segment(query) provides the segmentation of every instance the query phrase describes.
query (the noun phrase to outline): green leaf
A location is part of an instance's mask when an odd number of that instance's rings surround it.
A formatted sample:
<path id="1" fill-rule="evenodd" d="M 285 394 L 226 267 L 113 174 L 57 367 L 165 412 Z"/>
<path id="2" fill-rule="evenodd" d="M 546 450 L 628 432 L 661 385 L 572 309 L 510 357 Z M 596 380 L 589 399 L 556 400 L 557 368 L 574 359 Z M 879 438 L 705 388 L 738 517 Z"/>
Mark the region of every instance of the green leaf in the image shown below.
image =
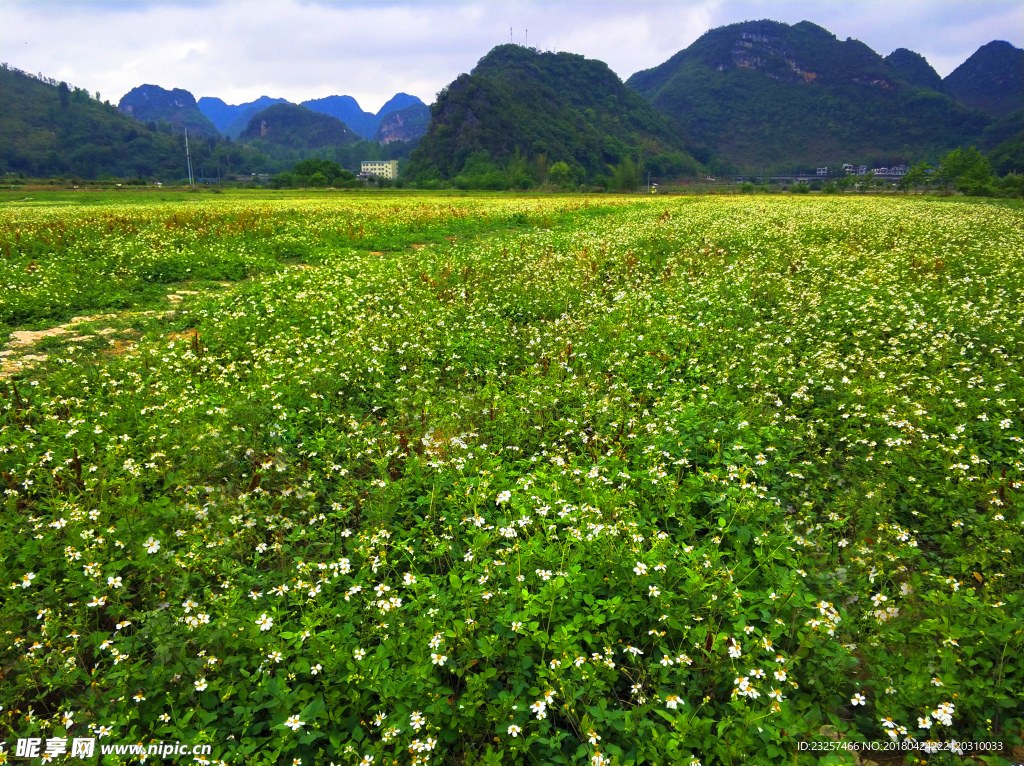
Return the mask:
<path id="1" fill-rule="evenodd" d="M 304 722 L 310 722 L 327 708 L 324 701 L 322 695 L 318 694 L 315 699 L 306 706 L 299 714 L 299 718 Z"/>

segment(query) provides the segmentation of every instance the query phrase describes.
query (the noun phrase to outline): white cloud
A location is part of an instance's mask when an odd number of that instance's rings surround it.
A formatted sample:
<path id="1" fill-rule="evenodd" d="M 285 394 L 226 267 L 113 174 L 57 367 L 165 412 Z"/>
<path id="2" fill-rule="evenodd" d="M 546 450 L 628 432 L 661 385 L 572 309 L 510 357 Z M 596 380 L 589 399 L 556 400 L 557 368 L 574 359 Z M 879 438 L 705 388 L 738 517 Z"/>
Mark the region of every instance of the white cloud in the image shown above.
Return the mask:
<path id="1" fill-rule="evenodd" d="M 605 61 L 624 79 L 637 70 L 657 65 L 713 27 L 747 19 L 770 18 L 791 23 L 807 18 L 842 37 L 857 37 L 884 55 L 901 46 L 921 52 L 945 76 L 982 44 L 996 38 L 1024 45 L 1024 5 L 1017 0 L 962 3 L 948 0 L 854 1 L 700 0 L 613 2 L 568 1 L 556 2 L 316 2 L 283 1 L 151 3 L 50 3 L 3 0 L 0 30 L 0 60 L 101 93 L 114 102 L 132 88 L 144 83 L 189 89 L 196 97 L 217 96 L 233 104 L 267 95 L 298 101 L 335 94 L 353 95 L 366 110 L 377 110 L 394 92 L 409 92 L 429 103 L 437 92 L 496 45 L 514 39 L 537 48 L 569 51 Z"/>

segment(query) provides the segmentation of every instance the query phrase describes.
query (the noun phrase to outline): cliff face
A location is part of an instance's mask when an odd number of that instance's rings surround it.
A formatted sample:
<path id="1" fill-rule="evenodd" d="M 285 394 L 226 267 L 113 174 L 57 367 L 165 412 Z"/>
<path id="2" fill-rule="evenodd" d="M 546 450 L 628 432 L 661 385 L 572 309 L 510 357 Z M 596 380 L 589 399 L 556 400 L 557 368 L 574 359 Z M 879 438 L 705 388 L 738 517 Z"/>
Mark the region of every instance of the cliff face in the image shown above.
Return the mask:
<path id="1" fill-rule="evenodd" d="M 428 107 L 420 102 L 399 110 L 388 113 L 382 119 L 374 136 L 374 140 L 382 144 L 386 144 L 396 141 L 409 141 L 418 139 L 425 134 L 430 120 L 430 111 Z"/>
<path id="2" fill-rule="evenodd" d="M 193 95 L 189 91 L 182 89 L 168 90 L 155 85 L 146 84 L 133 89 L 120 100 L 118 108 L 121 112 L 143 122 L 168 122 L 176 132 L 183 132 L 187 129 L 191 133 L 211 137 L 217 137 L 219 133 L 216 127 L 200 110 Z"/>

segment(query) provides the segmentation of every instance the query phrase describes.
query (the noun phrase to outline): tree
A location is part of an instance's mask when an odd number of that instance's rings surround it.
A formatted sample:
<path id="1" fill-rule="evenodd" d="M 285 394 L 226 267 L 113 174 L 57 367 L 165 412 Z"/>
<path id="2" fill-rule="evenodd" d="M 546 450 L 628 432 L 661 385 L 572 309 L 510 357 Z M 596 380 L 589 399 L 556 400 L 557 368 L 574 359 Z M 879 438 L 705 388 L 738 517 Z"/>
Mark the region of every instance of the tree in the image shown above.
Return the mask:
<path id="1" fill-rule="evenodd" d="M 900 181 L 897 188 L 906 192 L 911 188 L 917 189 L 921 185 L 925 184 L 929 179 L 929 174 L 932 169 L 930 165 L 925 161 L 921 161 L 910 168 Z"/>
<path id="2" fill-rule="evenodd" d="M 298 162 L 293 166 L 292 171 L 296 176 L 307 176 L 311 177 L 319 173 L 326 179 L 334 178 L 345 172 L 338 163 L 328 160 L 314 157 Z"/>
<path id="3" fill-rule="evenodd" d="M 508 186 L 515 189 L 526 189 L 531 188 L 534 184 L 534 179 L 530 173 L 526 159 L 521 153 L 517 145 L 513 156 L 510 159 L 506 170 Z"/>
<path id="4" fill-rule="evenodd" d="M 572 177 L 569 166 L 564 161 L 559 161 L 550 166 L 548 170 L 548 178 L 551 183 L 563 187 L 568 185 Z"/>
<path id="5" fill-rule="evenodd" d="M 951 151 L 943 158 L 938 171 L 939 180 L 945 185 L 951 184 L 959 191 L 969 196 L 985 196 L 991 194 L 991 185 L 992 181 L 991 167 L 988 159 L 973 146 L 967 149 L 958 148 Z"/>
<path id="6" fill-rule="evenodd" d="M 626 191 L 634 191 L 640 183 L 640 171 L 638 167 L 628 156 L 612 169 L 612 186 L 615 190 Z"/>

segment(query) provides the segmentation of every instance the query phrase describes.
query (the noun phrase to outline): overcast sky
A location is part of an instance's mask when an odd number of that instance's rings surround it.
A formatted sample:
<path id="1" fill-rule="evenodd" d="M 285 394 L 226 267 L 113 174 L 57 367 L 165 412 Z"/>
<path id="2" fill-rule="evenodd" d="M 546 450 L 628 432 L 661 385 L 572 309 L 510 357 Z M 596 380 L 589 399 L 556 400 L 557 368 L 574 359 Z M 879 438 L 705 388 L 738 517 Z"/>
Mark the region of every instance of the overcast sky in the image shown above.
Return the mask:
<path id="1" fill-rule="evenodd" d="M 0 0 L 0 60 L 21 69 L 66 81 L 116 103 L 127 91 L 143 83 L 190 90 L 196 97 L 217 96 L 234 105 L 266 95 L 296 102 L 336 94 L 353 95 L 365 110 L 375 111 L 396 92 L 408 92 L 430 103 L 437 91 L 476 63 L 492 46 L 512 40 L 546 50 L 567 51 L 603 60 L 624 79 L 636 71 L 659 64 L 713 27 L 744 20 L 768 18 L 790 23 L 807 19 L 843 38 L 856 37 L 884 56 L 900 46 L 922 53 L 944 77 L 983 44 L 997 38 L 1024 48 L 1024 3 L 1019 0 L 812 0 L 672 0 L 525 2 L 310 2 L 267 0 L 233 0 L 229 2 L 56 2 Z"/>

